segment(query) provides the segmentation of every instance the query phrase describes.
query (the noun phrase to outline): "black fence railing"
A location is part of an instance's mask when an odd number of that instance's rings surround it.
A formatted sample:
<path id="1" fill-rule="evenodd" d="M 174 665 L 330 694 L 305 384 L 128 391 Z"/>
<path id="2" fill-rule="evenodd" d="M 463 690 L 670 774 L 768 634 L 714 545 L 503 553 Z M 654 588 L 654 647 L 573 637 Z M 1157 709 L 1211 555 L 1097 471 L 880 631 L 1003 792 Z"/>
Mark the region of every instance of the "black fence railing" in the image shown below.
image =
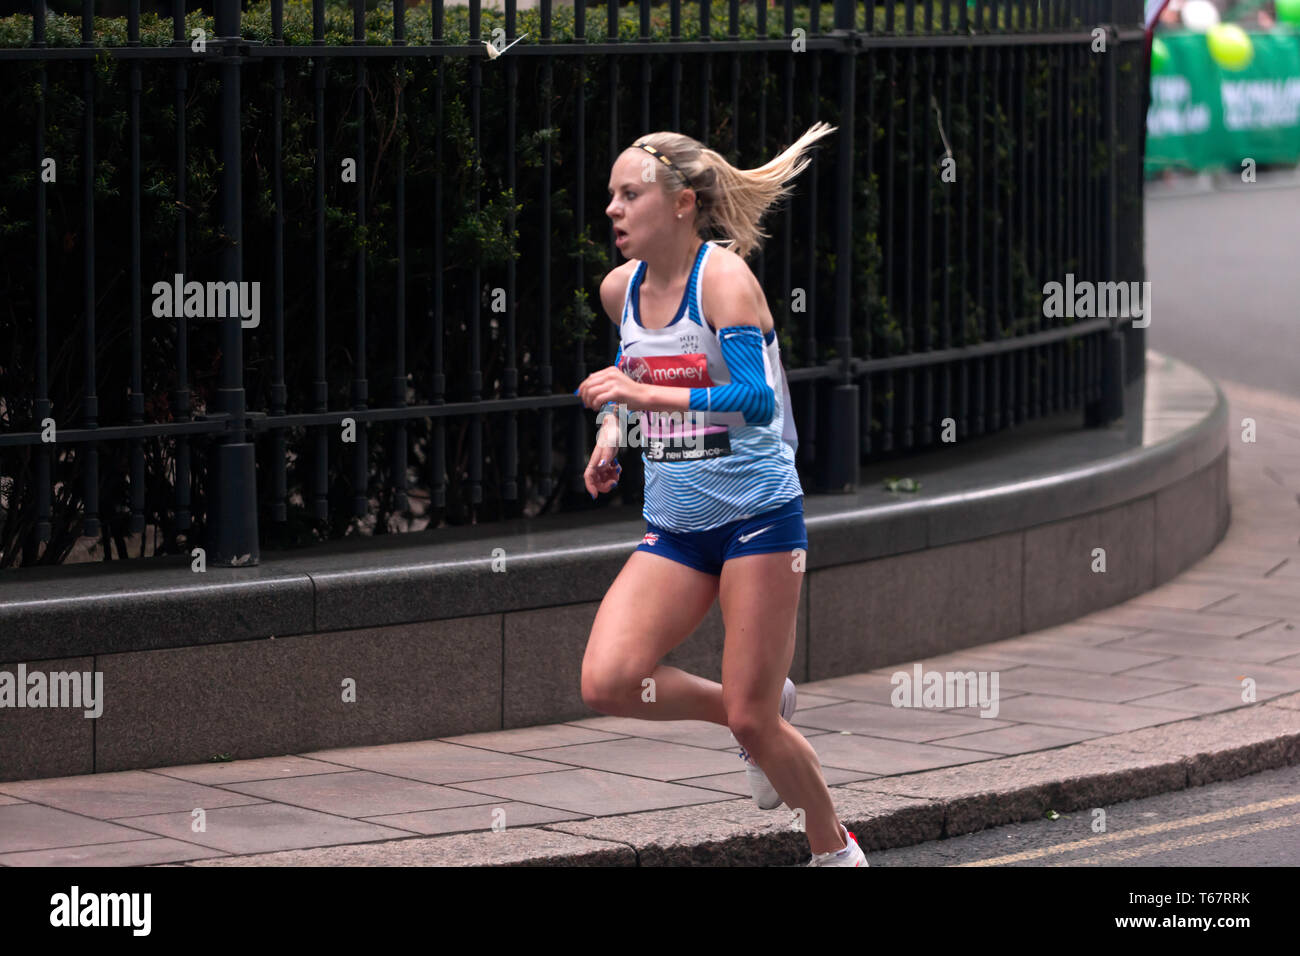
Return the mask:
<path id="1" fill-rule="evenodd" d="M 609 165 L 640 134 L 662 128 L 689 133 L 742 166 L 758 166 L 819 119 L 839 127 L 784 207 L 764 221 L 771 237 L 750 262 L 768 294 L 789 371 L 807 488 L 852 488 L 862 463 L 997 431 L 1076 407 L 1096 426 L 1120 415 L 1123 384 L 1141 375 L 1142 332 L 1113 308 L 1050 309 L 1047 283 L 1138 283 L 1143 279 L 1141 169 L 1146 76 L 1140 0 L 783 4 L 729 2 L 719 18 L 710 4 L 552 5 L 532 9 L 368 4 L 215 1 L 215 18 L 178 4 L 161 20 L 129 0 L 126 19 L 52 17 L 38 0 L 33 13 L 0 20 L 0 101 L 6 113 L 0 235 L 0 567 L 63 562 L 81 535 L 102 538 L 104 558 L 205 549 L 211 565 L 257 564 L 261 548 L 593 507 L 581 484 L 594 423 L 571 389 L 613 356 L 616 330 L 589 302 L 603 274 L 619 261 L 604 210 Z M 625 461 L 624 501 L 635 503 L 636 460 Z"/>

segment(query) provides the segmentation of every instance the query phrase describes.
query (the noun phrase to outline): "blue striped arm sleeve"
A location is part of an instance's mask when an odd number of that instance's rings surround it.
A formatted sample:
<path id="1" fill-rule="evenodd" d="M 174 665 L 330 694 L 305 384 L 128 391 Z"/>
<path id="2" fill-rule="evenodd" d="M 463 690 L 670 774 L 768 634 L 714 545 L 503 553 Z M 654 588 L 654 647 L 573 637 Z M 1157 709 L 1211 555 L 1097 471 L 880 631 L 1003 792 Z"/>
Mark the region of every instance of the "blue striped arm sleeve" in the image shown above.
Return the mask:
<path id="1" fill-rule="evenodd" d="M 689 408 L 696 411 L 742 412 L 746 425 L 763 425 L 771 422 L 775 412 L 776 399 L 772 387 L 766 382 L 763 335 L 759 326 L 725 326 L 717 332 L 721 351 L 731 376 L 731 383 L 721 386 L 691 389 Z"/>

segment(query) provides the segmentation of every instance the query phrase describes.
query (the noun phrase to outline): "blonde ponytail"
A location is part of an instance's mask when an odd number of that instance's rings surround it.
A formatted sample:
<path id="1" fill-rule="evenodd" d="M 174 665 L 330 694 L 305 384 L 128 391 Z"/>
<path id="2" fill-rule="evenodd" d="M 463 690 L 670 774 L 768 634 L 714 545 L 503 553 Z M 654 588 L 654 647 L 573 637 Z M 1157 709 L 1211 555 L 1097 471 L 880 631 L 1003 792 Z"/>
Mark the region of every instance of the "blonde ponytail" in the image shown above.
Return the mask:
<path id="1" fill-rule="evenodd" d="M 793 190 L 786 184 L 798 176 L 812 160 L 806 154 L 817 140 L 835 131 L 836 127 L 819 121 L 780 154 L 762 166 L 746 170 L 733 167 L 723 156 L 694 139 L 679 133 L 657 132 L 642 137 L 636 142 L 649 144 L 669 158 L 691 183 L 700 201 L 695 210 L 697 232 L 704 234 L 711 231 L 721 236 L 734 252 L 746 260 L 768 235 L 760 229 L 761 219 L 771 206 Z M 687 187 L 676 176 L 668 176 L 662 181 L 672 195 Z"/>

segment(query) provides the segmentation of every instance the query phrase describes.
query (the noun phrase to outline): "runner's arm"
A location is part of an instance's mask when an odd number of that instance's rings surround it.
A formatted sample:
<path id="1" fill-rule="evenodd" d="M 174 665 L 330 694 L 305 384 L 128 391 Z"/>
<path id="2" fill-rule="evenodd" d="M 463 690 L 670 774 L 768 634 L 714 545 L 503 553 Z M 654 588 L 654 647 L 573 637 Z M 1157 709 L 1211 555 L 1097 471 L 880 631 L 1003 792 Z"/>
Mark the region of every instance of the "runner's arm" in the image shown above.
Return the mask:
<path id="1" fill-rule="evenodd" d="M 597 427 L 601 426 L 608 415 L 617 414 L 618 408 L 618 403 L 611 401 L 606 403 L 597 414 L 596 419 Z M 613 365 L 616 369 L 619 366 L 622 355 L 621 342 L 620 342 Z"/>
<path id="2" fill-rule="evenodd" d="M 609 272 L 602 281 L 599 291 L 599 298 L 608 317 L 620 334 L 620 341 L 613 364 L 617 368 L 622 358 L 621 337 L 621 321 L 622 295 L 627 283 L 626 271 L 622 265 Z M 608 402 L 597 412 L 596 422 L 598 429 L 604 422 L 605 418 L 617 409 L 617 403 Z"/>
<path id="3" fill-rule="evenodd" d="M 770 423 L 775 413 L 776 395 L 767 381 L 763 321 L 769 314 L 762 288 L 745 262 L 738 257 L 719 250 L 702 280 L 701 299 L 715 331 L 731 380 L 728 385 L 690 389 L 689 409 L 699 411 L 741 412 L 746 424 L 759 425 Z"/>
<path id="4" fill-rule="evenodd" d="M 722 355 L 731 374 L 731 382 L 727 385 L 691 389 L 689 408 L 694 411 L 741 412 L 747 425 L 763 425 L 771 422 L 775 412 L 775 395 L 771 386 L 766 382 L 763 333 L 757 325 L 729 325 L 718 329 L 717 333 Z"/>

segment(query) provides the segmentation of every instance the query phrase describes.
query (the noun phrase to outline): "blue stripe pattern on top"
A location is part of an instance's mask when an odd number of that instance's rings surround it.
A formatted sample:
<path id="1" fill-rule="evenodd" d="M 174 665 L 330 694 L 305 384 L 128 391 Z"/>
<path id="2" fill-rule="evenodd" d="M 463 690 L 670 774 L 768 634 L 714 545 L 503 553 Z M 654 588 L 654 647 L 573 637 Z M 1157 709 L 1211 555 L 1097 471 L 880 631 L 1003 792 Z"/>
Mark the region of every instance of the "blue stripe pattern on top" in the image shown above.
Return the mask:
<path id="1" fill-rule="evenodd" d="M 727 327 L 718 331 L 704 318 L 700 302 L 698 277 L 706 261 L 709 243 L 704 243 L 691 273 L 686 294 L 688 317 L 713 338 L 712 350 L 706 341 L 711 379 L 728 381 L 728 385 L 714 386 L 713 395 L 744 378 L 757 379 L 772 398 L 772 415 L 754 413 L 763 423 L 729 424 L 730 455 L 692 461 L 652 461 L 643 453 L 645 468 L 645 495 L 643 514 L 647 521 L 662 528 L 682 532 L 709 530 L 731 522 L 771 511 L 804 494 L 796 468 L 794 445 L 783 438 L 788 414 L 783 388 L 773 389 L 766 373 L 769 366 L 781 382 L 779 347 L 775 335 L 760 335 L 762 352 L 756 356 L 741 345 L 748 342 L 747 327 Z M 631 303 L 625 302 L 623 332 L 634 326 Z M 643 276 L 646 263 L 642 262 L 634 275 L 631 291 Z M 757 359 L 757 371 L 746 367 L 746 359 Z M 737 341 L 726 345 L 722 340 L 735 336 Z"/>
<path id="2" fill-rule="evenodd" d="M 730 427 L 731 455 L 710 459 L 682 462 L 645 460 L 645 501 L 643 513 L 648 522 L 675 531 L 708 530 L 730 522 L 772 510 L 803 494 L 795 463 L 794 449 L 781 436 L 782 400 L 777 398 L 777 417 L 767 425 Z"/>

